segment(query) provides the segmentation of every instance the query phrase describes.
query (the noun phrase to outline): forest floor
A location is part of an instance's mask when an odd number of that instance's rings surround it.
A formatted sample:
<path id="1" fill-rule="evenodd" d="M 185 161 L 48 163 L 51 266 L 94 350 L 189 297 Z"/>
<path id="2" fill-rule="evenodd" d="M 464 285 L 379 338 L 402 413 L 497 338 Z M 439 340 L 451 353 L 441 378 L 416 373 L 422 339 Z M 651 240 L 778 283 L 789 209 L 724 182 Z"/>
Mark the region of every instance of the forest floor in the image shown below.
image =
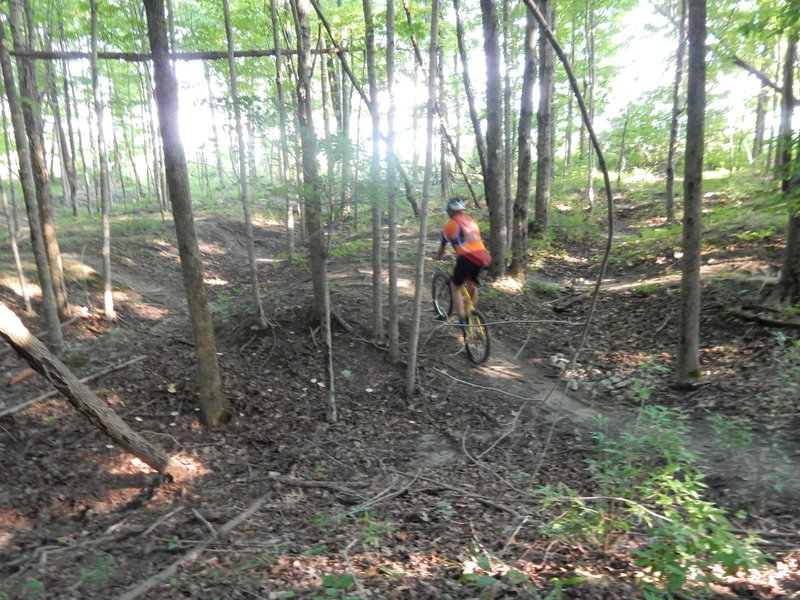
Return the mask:
<path id="1" fill-rule="evenodd" d="M 265 331 L 253 327 L 243 225 L 235 219 L 206 215 L 198 223 L 225 389 L 235 411 L 232 423 L 209 431 L 198 425 L 193 351 L 176 249 L 168 224 L 134 227 L 135 220 L 114 225 L 115 323 L 104 322 L 97 274 L 101 265 L 95 232 L 77 228 L 61 238 L 71 298 L 82 316 L 64 328 L 68 346 L 61 359 L 135 429 L 176 457 L 196 476 L 164 484 L 137 460 L 119 451 L 61 398 L 53 396 L 1 417 L 0 598 L 237 598 L 558 598 L 601 599 L 642 597 L 643 574 L 632 553 L 645 541 L 641 531 L 611 531 L 603 544 L 553 534 L 552 527 L 566 511 L 564 502 L 543 505 L 541 488 L 597 496 L 597 483 L 587 473 L 587 459 L 595 456 L 597 430 L 610 437 L 640 426 L 642 405 L 684 410 L 686 430 L 681 436 L 705 468 L 706 497 L 726 510 L 738 530 L 758 532 L 770 562 L 758 572 L 722 575 L 705 591 L 688 587 L 676 597 L 800 598 L 800 448 L 798 407 L 800 359 L 790 352 L 796 331 L 739 318 L 727 309 L 756 302 L 780 260 L 780 239 L 725 239 L 703 256 L 702 380 L 690 390 L 675 388 L 672 366 L 678 319 L 679 276 L 673 247 L 654 248 L 644 259 L 626 259 L 620 251 L 608 269 L 585 345 L 580 342 L 591 301 L 586 294 L 599 270 L 601 247 L 564 235 L 562 251 L 541 252 L 525 286 L 506 279 L 484 285 L 479 305 L 491 321 L 492 355 L 481 367 L 470 364 L 453 325 L 435 321 L 425 291 L 417 395 L 404 398 L 405 365 L 391 366 L 384 346 L 371 337 L 371 275 L 368 244 L 356 236 L 330 259 L 331 303 L 342 320 L 333 329 L 339 422 L 324 422 L 325 378 L 317 328 L 311 319 L 311 283 L 307 264 L 282 258 L 283 233 L 267 223 L 256 228 L 256 249 L 264 306 L 272 325 Z M 50 391 L 38 374 L 3 388 L 0 412 Z M 407 339 L 413 296 L 410 230 L 401 268 L 401 338 Z M 634 207 L 621 214 L 617 247 L 659 223 L 645 220 Z M 0 349 L 0 377 L 7 382 L 27 367 L 9 348 Z M 9 282 L 1 284 L 0 297 L 22 315 L 21 301 Z M 426 285 L 440 264 L 427 262 Z M 42 330 L 37 318 L 24 318 L 34 332 Z M 568 365 L 578 347 L 577 365 Z"/>

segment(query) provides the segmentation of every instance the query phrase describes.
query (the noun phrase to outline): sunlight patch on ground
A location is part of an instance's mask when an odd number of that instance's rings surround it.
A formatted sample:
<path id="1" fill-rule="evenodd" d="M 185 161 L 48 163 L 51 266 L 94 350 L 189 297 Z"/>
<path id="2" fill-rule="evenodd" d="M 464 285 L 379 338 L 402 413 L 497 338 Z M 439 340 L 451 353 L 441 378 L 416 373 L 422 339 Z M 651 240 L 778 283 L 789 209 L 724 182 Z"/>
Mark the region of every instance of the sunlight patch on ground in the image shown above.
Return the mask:
<path id="1" fill-rule="evenodd" d="M 776 280 L 777 275 L 773 275 L 774 269 L 767 263 L 749 260 L 737 262 L 719 261 L 712 258 L 702 265 L 700 271 L 701 277 L 718 279 L 728 277 L 739 277 L 748 276 L 754 279 L 768 281 Z M 676 286 L 680 284 L 682 275 L 679 270 L 674 273 L 623 283 L 611 279 L 605 280 L 602 285 L 603 290 L 614 292 L 632 290 L 645 286 Z M 678 258 L 680 253 L 675 253 Z"/>
<path id="2" fill-rule="evenodd" d="M 207 467 L 196 457 L 190 454 L 184 452 L 180 452 L 175 454 L 171 455 L 170 459 L 178 465 L 182 473 L 180 477 L 181 481 L 192 480 L 200 478 L 210 474 L 211 470 Z"/>
<path id="3" fill-rule="evenodd" d="M 225 255 L 228 253 L 227 249 L 221 248 L 215 243 L 204 242 L 198 239 L 198 246 L 201 252 L 205 254 L 214 255 Z"/>
<path id="4" fill-rule="evenodd" d="M 221 286 L 228 285 L 229 281 L 213 277 L 205 278 L 204 281 L 207 285 L 216 286 Z"/>
<path id="5" fill-rule="evenodd" d="M 501 277 L 493 282 L 490 286 L 501 291 L 511 293 L 518 293 L 524 290 L 524 282 L 512 277 Z"/>
<path id="6" fill-rule="evenodd" d="M 15 533 L 24 530 L 30 530 L 34 527 L 30 520 L 21 515 L 16 508 L 7 508 L 0 511 L 0 547 L 4 548 L 8 546 Z"/>
<path id="7" fill-rule="evenodd" d="M 22 290 L 20 286 L 18 276 L 10 274 L 3 274 L 0 278 L 0 286 L 3 286 L 11 290 L 19 296 L 22 297 Z M 30 297 L 36 297 L 41 294 L 41 290 L 37 284 L 27 279 L 26 280 L 26 289 Z"/>
<path id="8" fill-rule="evenodd" d="M 256 263 L 267 264 L 278 264 L 286 262 L 287 258 L 256 258 Z"/>
<path id="9" fill-rule="evenodd" d="M 478 367 L 477 370 L 483 372 L 489 376 L 500 379 L 516 379 L 520 378 L 520 372 L 519 365 L 512 363 L 490 358 L 493 364 L 489 366 L 485 365 Z"/>
<path id="10" fill-rule="evenodd" d="M 129 307 L 130 309 L 143 318 L 151 320 L 159 320 L 171 314 L 169 310 L 160 308 L 152 305 L 153 304 L 139 303 L 131 303 Z"/>
<path id="11" fill-rule="evenodd" d="M 397 283 L 397 287 L 398 291 L 407 295 L 412 294 L 414 290 L 414 283 L 412 280 L 403 278 L 398 278 Z"/>

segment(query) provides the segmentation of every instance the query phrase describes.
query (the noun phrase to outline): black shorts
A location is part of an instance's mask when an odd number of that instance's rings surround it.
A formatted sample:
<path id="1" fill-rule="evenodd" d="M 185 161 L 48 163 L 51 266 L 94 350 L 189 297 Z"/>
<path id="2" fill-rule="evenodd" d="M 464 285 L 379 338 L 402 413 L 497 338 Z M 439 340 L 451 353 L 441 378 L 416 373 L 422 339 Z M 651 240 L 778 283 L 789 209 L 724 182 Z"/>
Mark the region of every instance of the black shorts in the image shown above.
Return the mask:
<path id="1" fill-rule="evenodd" d="M 473 280 L 477 285 L 480 272 L 483 268 L 462 255 L 457 255 L 456 262 L 452 277 L 453 283 L 460 286 L 468 280 Z"/>

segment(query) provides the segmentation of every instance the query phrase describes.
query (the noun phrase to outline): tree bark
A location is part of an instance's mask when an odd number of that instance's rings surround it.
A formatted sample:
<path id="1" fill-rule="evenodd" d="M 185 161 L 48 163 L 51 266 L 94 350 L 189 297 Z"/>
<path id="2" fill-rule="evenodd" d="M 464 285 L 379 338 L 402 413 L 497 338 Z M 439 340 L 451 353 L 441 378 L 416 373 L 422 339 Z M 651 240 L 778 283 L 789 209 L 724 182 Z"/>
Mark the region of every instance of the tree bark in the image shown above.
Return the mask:
<path id="1" fill-rule="evenodd" d="M 526 9 L 526 22 L 524 56 L 524 65 L 518 126 L 518 160 L 517 183 L 513 211 L 512 234 L 512 258 L 510 268 L 510 273 L 516 277 L 524 275 L 527 263 L 528 243 L 528 227 L 527 220 L 532 170 L 531 134 L 533 117 L 533 91 L 536 80 L 536 20 Z"/>
<path id="2" fill-rule="evenodd" d="M 96 427 L 102 431 L 119 447 L 137 457 L 158 472 L 171 477 L 177 473 L 177 466 L 162 449 L 152 444 L 135 432 L 109 407 L 104 403 L 76 378 L 69 369 L 54 356 L 48 350 L 37 338 L 33 336 L 14 313 L 4 303 L 0 301 L 0 334 L 21 357 L 35 370 L 52 384 L 68 401 Z"/>
<path id="3" fill-rule="evenodd" d="M 781 273 L 773 299 L 780 306 L 791 306 L 800 299 L 800 210 L 796 196 L 796 191 L 800 186 L 800 148 L 795 148 L 797 141 L 793 139 L 792 115 L 796 105 L 794 94 L 794 73 L 796 68 L 798 36 L 794 34 L 789 36 L 783 71 L 783 84 L 781 102 L 781 119 L 778 149 L 778 164 L 781 175 L 781 189 L 791 208 L 787 234 L 787 241 Z M 793 150 L 797 156 L 792 160 Z"/>
<path id="4" fill-rule="evenodd" d="M 700 290 L 701 286 L 700 270 L 702 219 L 702 175 L 703 163 L 706 66 L 705 62 L 706 46 L 706 0 L 688 0 L 688 26 L 689 66 L 687 90 L 687 132 L 684 184 L 683 248 L 681 291 L 679 312 L 681 316 L 677 354 L 677 379 L 679 384 L 691 384 L 701 376 L 699 357 Z"/>
<path id="5" fill-rule="evenodd" d="M 675 62 L 675 70 L 672 93 L 673 98 L 669 134 L 666 176 L 665 211 L 665 215 L 668 222 L 672 222 L 675 218 L 674 211 L 674 186 L 677 140 L 681 110 L 681 85 L 683 77 L 683 65 L 686 45 L 685 32 L 686 28 L 687 0 L 681 0 L 680 22 L 678 28 L 678 43 Z"/>
<path id="6" fill-rule="evenodd" d="M 24 302 L 26 313 L 32 315 L 33 311 L 30 299 L 30 295 L 19 250 L 17 222 L 15 217 L 16 209 L 13 202 L 9 204 L 4 185 L 0 184 L 0 203 L 2 207 L 7 226 L 9 238 L 9 244 L 11 249 L 21 293 Z M 3 114 L 4 120 L 5 122 L 5 114 Z"/>
<path id="7" fill-rule="evenodd" d="M 56 90 L 54 67 L 48 64 L 48 94 L 53 116 L 53 121 L 62 164 L 62 187 L 65 192 L 66 200 L 73 211 L 73 215 L 77 216 L 77 173 L 74 160 L 74 155 L 70 150 L 69 134 L 65 130 L 61 114 L 61 108 Z"/>
<path id="8" fill-rule="evenodd" d="M 408 346 L 408 360 L 405 383 L 405 396 L 412 397 L 416 389 L 417 373 L 417 361 L 424 281 L 424 264 L 427 235 L 429 200 L 433 166 L 433 137 L 436 100 L 436 77 L 437 67 L 440 5 L 439 0 L 432 0 L 431 15 L 429 61 L 427 77 L 427 134 L 425 172 L 423 183 L 422 202 L 415 265 L 415 290 L 412 320 Z"/>
<path id="9" fill-rule="evenodd" d="M 317 144 L 313 120 L 313 106 L 311 92 L 311 37 L 309 21 L 309 0 L 291 0 L 295 18 L 298 48 L 297 56 L 298 98 L 298 119 L 301 141 L 303 176 L 303 195 L 305 202 L 305 215 L 317 316 L 319 317 L 324 347 L 327 390 L 326 421 L 332 424 L 338 420 L 338 413 L 334 386 L 333 357 L 330 302 L 327 272 L 324 231 L 322 220 L 322 200 L 320 196 L 319 167 L 317 161 Z"/>
<path id="10" fill-rule="evenodd" d="M 23 49 L 16 49 L 12 52 L 12 56 L 35 60 L 88 60 L 92 57 L 90 52 L 78 51 L 47 51 Z M 167 52 L 167 61 L 191 61 L 226 60 L 228 55 L 227 51 L 187 51 L 183 52 Z M 98 53 L 98 58 L 105 60 L 117 60 L 129 62 L 148 62 L 154 59 L 153 53 L 104 51 Z M 255 50 L 240 50 L 235 52 L 235 58 L 256 58 L 276 56 L 278 50 L 272 49 L 259 49 Z M 343 48 L 323 48 L 321 49 L 312 49 L 311 53 L 316 55 L 337 54 L 348 51 Z M 286 55 L 295 55 L 296 51 L 288 49 L 280 51 Z"/>
<path id="11" fill-rule="evenodd" d="M 514 139 L 512 107 L 512 87 L 511 80 L 512 60 L 509 52 L 510 34 L 510 24 L 509 5 L 512 0 L 502 0 L 503 14 L 502 19 L 503 27 L 502 42 L 501 46 L 503 62 L 503 119 L 503 203 L 505 210 L 507 241 L 507 246 L 512 246 L 513 233 L 513 215 L 514 203 L 512 199 L 512 165 L 514 154 L 513 137 Z"/>
<path id="12" fill-rule="evenodd" d="M 466 47 L 464 41 L 465 34 L 461 16 L 459 0 L 453 0 L 453 4 L 455 12 L 457 37 L 459 52 L 462 68 L 462 78 L 469 109 L 469 113 L 476 142 L 476 146 L 481 168 L 481 174 L 485 179 L 487 170 L 485 143 L 475 102 L 473 90 L 469 73 L 467 53 Z"/>
<path id="13" fill-rule="evenodd" d="M 64 342 L 42 233 L 36 199 L 36 193 L 29 145 L 25 130 L 22 102 L 17 90 L 5 35 L 5 25 L 0 20 L 0 65 L 13 128 L 18 158 L 18 170 L 27 213 L 33 253 L 37 268 L 37 274 L 42 295 L 42 310 L 46 324 L 48 344 L 52 350 L 58 350 Z"/>
<path id="14" fill-rule="evenodd" d="M 394 92 L 395 74 L 395 19 L 394 0 L 387 0 L 386 15 L 386 67 L 387 91 L 389 104 L 387 118 L 387 173 L 386 177 L 388 192 L 388 211 L 387 224 L 389 241 L 388 246 L 388 335 L 388 343 L 389 359 L 392 364 L 396 364 L 400 357 L 399 330 L 399 319 L 397 249 L 398 234 L 397 229 L 397 201 L 395 157 L 394 151 L 395 129 L 395 112 L 396 108 Z"/>
<path id="15" fill-rule="evenodd" d="M 595 103 L 596 63 L 595 40 L 595 16 L 594 7 L 589 0 L 585 0 L 586 16 L 585 22 L 586 28 L 586 40 L 588 80 L 586 93 L 589 118 L 589 122 L 593 127 L 595 115 Z M 587 171 L 587 197 L 589 206 L 592 211 L 595 209 L 595 191 L 594 186 L 595 156 L 590 148 L 587 157 L 588 166 Z"/>
<path id="16" fill-rule="evenodd" d="M 488 246 L 493 259 L 488 268 L 489 274 L 496 277 L 506 273 L 507 231 L 503 189 L 502 126 L 501 114 L 502 110 L 502 92 L 500 74 L 498 20 L 495 0 L 480 0 L 483 28 L 484 50 L 486 61 L 486 169 L 484 181 L 484 190 L 489 211 L 490 227 Z"/>
<path id="17" fill-rule="evenodd" d="M 383 311 L 382 306 L 383 299 L 382 232 L 382 191 L 379 187 L 380 167 L 380 141 L 381 137 L 377 79 L 375 61 L 375 30 L 372 13 L 371 0 L 362 0 L 365 28 L 366 61 L 369 93 L 369 109 L 372 126 L 372 153 L 370 167 L 370 187 L 372 194 L 372 326 L 373 336 L 378 340 L 382 340 L 384 336 Z"/>
<path id="18" fill-rule="evenodd" d="M 284 196 L 286 227 L 286 250 L 290 257 L 295 254 L 294 234 L 294 201 L 288 185 L 289 153 L 287 130 L 288 122 L 284 93 L 283 78 L 283 51 L 281 47 L 281 40 L 276 0 L 270 0 L 270 15 L 273 34 L 273 40 L 275 47 L 275 87 L 279 120 L 280 165 L 279 170 L 279 179 Z"/>
<path id="19" fill-rule="evenodd" d="M 260 295 L 258 272 L 256 263 L 254 235 L 250 207 L 250 193 L 247 160 L 247 149 L 244 137 L 241 109 L 239 101 L 237 72 L 235 63 L 233 34 L 231 22 L 229 0 L 223 0 L 223 8 L 228 54 L 228 65 L 231 100 L 233 104 L 236 134 L 238 146 L 239 168 L 239 188 L 246 236 L 248 260 L 251 278 L 251 288 L 254 316 L 257 325 L 262 328 L 266 328 L 267 322 Z"/>
<path id="20" fill-rule="evenodd" d="M 553 51 L 544 34 L 540 30 L 539 49 L 539 90 L 540 94 L 537 115 L 537 168 L 535 195 L 535 204 L 533 228 L 535 232 L 544 232 L 549 226 L 549 222 L 551 187 L 553 176 L 553 160 L 554 154 L 553 131 L 554 63 Z M 547 19 L 548 25 L 552 28 L 554 21 L 554 11 L 551 0 L 538 0 L 538 5 L 543 16 Z"/>
<path id="21" fill-rule="evenodd" d="M 29 59 L 17 57 L 17 64 L 20 82 L 19 91 L 31 157 L 31 164 L 36 193 L 39 219 L 56 306 L 59 318 L 65 320 L 70 317 L 71 310 L 69 306 L 63 272 L 62 260 L 55 228 L 50 177 L 45 156 L 43 132 L 38 89 L 33 62 Z M 9 19 L 14 49 L 27 49 L 20 23 L 20 9 L 19 0 L 9 0 Z"/>
<path id="22" fill-rule="evenodd" d="M 230 405 L 223 392 L 212 323 L 203 280 L 203 268 L 195 229 L 190 191 L 187 165 L 178 126 L 178 104 L 177 83 L 166 55 L 167 45 L 163 0 L 144 0 L 147 16 L 150 45 L 153 55 L 155 89 L 164 155 L 168 188 L 178 242 L 183 279 L 196 346 L 198 383 L 201 423 L 210 426 L 228 421 L 231 415 Z"/>
<path id="23" fill-rule="evenodd" d="M 91 42 L 92 52 L 91 67 L 92 87 L 94 107 L 97 123 L 97 139 L 98 157 L 100 168 L 100 187 L 102 243 L 104 294 L 104 315 L 106 319 L 111 320 L 115 318 L 112 289 L 111 260 L 110 223 L 111 200 L 110 193 L 110 179 L 104 125 L 104 104 L 101 96 L 97 58 L 97 41 L 98 11 L 97 0 L 91 0 L 90 4 L 91 20 Z"/>

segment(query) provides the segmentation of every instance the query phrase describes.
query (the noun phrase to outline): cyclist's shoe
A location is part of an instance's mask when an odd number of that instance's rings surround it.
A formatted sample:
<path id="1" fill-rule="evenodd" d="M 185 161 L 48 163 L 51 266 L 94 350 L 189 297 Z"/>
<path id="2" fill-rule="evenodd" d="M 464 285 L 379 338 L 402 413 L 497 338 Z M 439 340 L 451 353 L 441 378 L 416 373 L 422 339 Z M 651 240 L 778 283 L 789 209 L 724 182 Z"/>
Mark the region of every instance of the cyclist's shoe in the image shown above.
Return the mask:
<path id="1" fill-rule="evenodd" d="M 461 327 L 465 327 L 467 324 L 466 319 L 462 317 L 458 319 L 457 325 Z"/>

